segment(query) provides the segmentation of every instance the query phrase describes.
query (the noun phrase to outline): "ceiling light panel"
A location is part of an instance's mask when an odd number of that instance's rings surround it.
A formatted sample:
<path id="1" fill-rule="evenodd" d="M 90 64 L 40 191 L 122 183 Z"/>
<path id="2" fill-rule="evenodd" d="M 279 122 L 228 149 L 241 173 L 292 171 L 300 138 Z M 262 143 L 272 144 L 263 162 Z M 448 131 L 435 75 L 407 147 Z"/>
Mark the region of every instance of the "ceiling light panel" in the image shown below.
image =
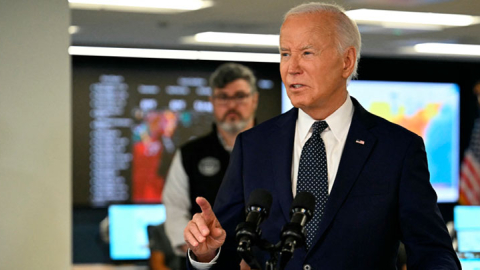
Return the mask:
<path id="1" fill-rule="evenodd" d="M 279 41 L 279 35 L 253 34 L 236 33 L 216 32 L 203 32 L 195 35 L 194 38 L 195 42 L 204 43 L 226 44 L 235 45 L 244 45 L 265 46 L 269 46 L 278 47 Z"/>
<path id="2" fill-rule="evenodd" d="M 188 11 L 196 10 L 209 7 L 213 5 L 213 1 L 191 0 L 117 0 L 69 0 L 70 9 L 87 9 L 100 10 L 121 11 L 136 12 L 159 13 L 170 13 Z"/>
<path id="3" fill-rule="evenodd" d="M 171 59 L 205 60 L 231 61 L 254 62 L 264 62 L 279 63 L 280 59 L 280 55 L 277 53 L 258 53 L 236 52 L 201 51 L 189 50 L 174 50 L 152 49 L 130 48 L 100 47 L 76 46 L 70 46 L 68 51 L 70 55 L 96 56 L 117 57 L 148 58 Z"/>
<path id="4" fill-rule="evenodd" d="M 476 56 L 480 56 L 480 45 L 460 44 L 438 43 L 422 43 L 414 46 L 414 50 L 418 53 L 436 54 L 449 55 L 455 55 Z"/>
<path id="5" fill-rule="evenodd" d="M 346 12 L 349 17 L 360 24 L 374 24 L 381 25 L 385 27 L 406 27 L 410 26 L 418 28 L 427 26 L 447 27 L 453 27 L 466 26 L 479 23 L 480 22 L 480 18 L 475 16 L 452 14 L 446 14 L 422 12 L 411 12 L 401 11 L 381 10 L 359 9 Z M 431 29 L 436 31 L 435 27 Z"/>
<path id="6" fill-rule="evenodd" d="M 71 25 L 73 26 L 69 26 L 68 30 L 71 35 L 79 33 L 81 28 L 78 26 L 77 26 Z"/>

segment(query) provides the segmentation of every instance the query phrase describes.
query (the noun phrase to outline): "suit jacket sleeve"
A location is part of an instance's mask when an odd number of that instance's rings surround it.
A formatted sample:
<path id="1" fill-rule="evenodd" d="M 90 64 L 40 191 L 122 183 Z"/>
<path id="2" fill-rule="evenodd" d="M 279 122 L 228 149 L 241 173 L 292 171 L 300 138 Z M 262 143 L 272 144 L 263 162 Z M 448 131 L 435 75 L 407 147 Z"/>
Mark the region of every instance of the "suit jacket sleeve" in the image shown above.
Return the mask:
<path id="1" fill-rule="evenodd" d="M 402 241 L 405 245 L 407 254 L 407 269 L 461 269 L 458 259 L 452 248 L 451 240 L 437 205 L 437 196 L 430 183 L 427 161 L 423 140 L 416 135 L 409 146 L 405 159 L 399 186 L 399 216 Z"/>
<path id="2" fill-rule="evenodd" d="M 242 159 L 243 145 L 243 136 L 241 134 L 237 136 L 234 148 L 231 154 L 230 162 L 220 188 L 215 202 L 214 211 L 222 226 L 226 231 L 226 241 L 222 248 L 218 261 L 212 269 L 239 269 L 239 266 L 241 259 L 236 251 L 235 229 L 238 224 L 245 220 L 245 198 L 243 180 L 243 163 Z"/>

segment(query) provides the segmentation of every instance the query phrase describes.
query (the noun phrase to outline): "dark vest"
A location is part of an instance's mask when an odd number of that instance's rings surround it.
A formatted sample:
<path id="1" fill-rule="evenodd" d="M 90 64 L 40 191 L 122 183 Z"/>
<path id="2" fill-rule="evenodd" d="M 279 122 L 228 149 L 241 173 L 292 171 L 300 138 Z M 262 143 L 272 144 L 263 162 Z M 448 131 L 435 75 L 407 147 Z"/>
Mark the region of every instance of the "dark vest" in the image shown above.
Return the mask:
<path id="1" fill-rule="evenodd" d="M 196 213 L 202 212 L 200 208 L 195 202 L 196 197 L 201 196 L 207 199 L 213 207 L 217 193 L 224 176 L 229 163 L 230 153 L 225 150 L 218 137 L 216 126 L 213 124 L 213 131 L 207 135 L 191 141 L 180 148 L 182 157 L 182 164 L 188 177 L 190 189 L 190 200 L 192 206 L 190 210 L 192 216 Z"/>

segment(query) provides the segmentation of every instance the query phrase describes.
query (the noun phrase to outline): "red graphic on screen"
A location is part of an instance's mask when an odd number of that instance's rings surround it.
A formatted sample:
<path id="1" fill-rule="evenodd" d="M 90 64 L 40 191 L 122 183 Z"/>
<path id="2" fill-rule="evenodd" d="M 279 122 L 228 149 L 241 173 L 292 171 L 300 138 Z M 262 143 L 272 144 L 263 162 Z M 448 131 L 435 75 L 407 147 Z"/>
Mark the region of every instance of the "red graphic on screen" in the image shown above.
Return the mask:
<path id="1" fill-rule="evenodd" d="M 164 183 L 164 176 L 158 173 L 161 163 L 163 154 L 165 150 L 165 140 L 171 140 L 177 126 L 177 114 L 168 110 L 163 111 L 153 111 L 146 113 L 141 122 L 134 127 L 132 132 L 133 136 L 133 150 L 132 173 L 132 201 L 135 203 L 160 203 L 162 200 L 162 194 Z M 142 117 L 137 114 L 136 117 Z"/>

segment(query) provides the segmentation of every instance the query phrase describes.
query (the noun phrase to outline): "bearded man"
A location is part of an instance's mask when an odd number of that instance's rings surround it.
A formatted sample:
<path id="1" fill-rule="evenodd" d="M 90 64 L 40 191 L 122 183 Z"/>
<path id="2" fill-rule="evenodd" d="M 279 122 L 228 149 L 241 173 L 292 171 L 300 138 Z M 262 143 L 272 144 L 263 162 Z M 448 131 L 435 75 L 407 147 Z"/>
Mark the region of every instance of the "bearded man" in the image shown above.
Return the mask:
<path id="1" fill-rule="evenodd" d="M 234 63 L 226 63 L 217 68 L 210 78 L 210 85 L 212 89 L 210 100 L 213 106 L 213 114 L 215 121 L 209 134 L 191 141 L 180 147 L 175 154 L 166 179 L 166 183 L 163 193 L 163 201 L 165 205 L 167 214 L 166 225 L 166 232 L 174 249 L 178 255 L 185 256 L 187 249 L 184 239 L 183 231 L 189 221 L 195 213 L 201 212 L 200 208 L 195 202 L 195 198 L 199 196 L 203 197 L 213 204 L 230 160 L 230 154 L 238 134 L 254 126 L 255 113 L 258 103 L 258 92 L 256 88 L 256 79 L 252 71 L 245 66 Z"/>

